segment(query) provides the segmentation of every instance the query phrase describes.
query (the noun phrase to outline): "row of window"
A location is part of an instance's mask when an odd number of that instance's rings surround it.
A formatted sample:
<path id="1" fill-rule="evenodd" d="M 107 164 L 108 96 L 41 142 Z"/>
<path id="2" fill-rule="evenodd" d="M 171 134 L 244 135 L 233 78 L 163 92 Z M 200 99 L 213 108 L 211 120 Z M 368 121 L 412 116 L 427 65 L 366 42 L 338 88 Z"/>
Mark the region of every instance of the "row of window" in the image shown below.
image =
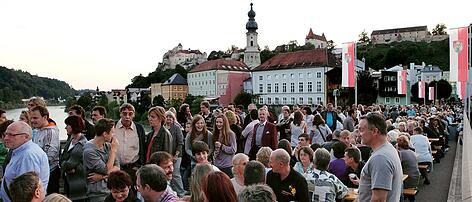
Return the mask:
<path id="1" fill-rule="evenodd" d="M 198 85 L 202 85 L 215 84 L 215 80 L 207 80 L 203 81 L 200 81 L 190 82 L 190 85 L 195 85 L 193 86 Z"/>
<path id="2" fill-rule="evenodd" d="M 269 97 L 265 99 L 262 97 L 260 97 L 259 100 L 259 104 L 265 104 L 272 105 L 272 104 L 276 105 L 283 104 L 281 105 L 290 104 L 292 105 L 297 104 L 301 105 L 306 104 L 315 104 L 313 103 L 313 99 L 312 97 L 308 97 L 305 101 L 304 97 L 299 97 L 297 101 L 295 97 L 290 97 L 289 103 L 287 97 L 282 97 L 281 101 L 279 97 L 274 97 L 276 98 Z M 316 97 L 316 104 L 321 104 L 322 102 L 322 98 L 320 97 Z"/>
<path id="3" fill-rule="evenodd" d="M 295 79 L 296 74 L 292 73 L 289 75 L 285 74 L 281 74 L 281 78 L 284 79 L 286 79 L 288 75 L 290 79 Z M 322 72 L 316 72 L 316 78 L 321 78 L 322 76 Z M 306 73 L 307 78 L 312 78 L 312 74 L 313 73 L 310 72 Z M 298 78 L 304 78 L 304 73 L 299 73 L 298 76 Z M 267 75 L 266 78 L 267 80 L 271 80 L 272 79 L 272 75 Z M 279 79 L 279 75 L 278 74 L 274 74 L 276 75 L 273 75 L 274 79 Z M 262 76 L 259 76 L 259 81 L 260 81 L 264 80 L 264 76 L 260 75 Z"/>
<path id="4" fill-rule="evenodd" d="M 390 104 L 392 100 L 392 104 L 393 102 L 393 100 L 389 97 L 385 97 L 385 104 Z M 399 97 L 395 97 L 394 99 L 395 103 L 393 104 L 400 104 L 400 98 Z"/>
<path id="5" fill-rule="evenodd" d="M 188 78 L 194 78 L 201 77 L 214 76 L 215 74 L 215 72 L 200 72 L 198 73 L 188 74 Z"/>
<path id="6" fill-rule="evenodd" d="M 299 93 L 308 92 L 313 92 L 313 82 L 309 81 L 311 82 L 307 82 L 306 91 L 305 90 L 304 86 L 304 82 L 299 82 L 298 85 L 298 91 Z M 266 89 L 265 93 L 279 93 L 279 83 L 275 83 L 274 86 L 274 91 L 272 91 L 272 84 L 266 84 Z M 322 92 L 322 83 L 321 81 L 317 81 L 316 86 L 316 92 Z M 282 83 L 282 93 L 286 93 L 287 91 L 287 83 L 283 82 L 285 83 Z M 290 83 L 290 91 L 288 92 L 295 93 L 295 83 Z M 264 84 L 259 84 L 259 93 L 263 93 L 264 91 Z"/>

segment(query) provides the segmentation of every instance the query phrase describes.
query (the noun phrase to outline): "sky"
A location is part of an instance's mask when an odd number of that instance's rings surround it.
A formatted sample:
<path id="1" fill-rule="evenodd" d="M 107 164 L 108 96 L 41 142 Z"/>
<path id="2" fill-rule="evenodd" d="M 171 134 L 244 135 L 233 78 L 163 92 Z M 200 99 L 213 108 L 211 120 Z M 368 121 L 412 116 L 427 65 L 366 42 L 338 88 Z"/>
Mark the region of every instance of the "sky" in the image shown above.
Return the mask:
<path id="1" fill-rule="evenodd" d="M 85 0 L 77 1 L 55 0 L 1 0 L 0 5 L 0 66 L 27 71 L 32 74 L 67 81 L 74 89 L 94 89 L 98 86 L 100 90 L 121 89 L 130 84 L 133 77 L 140 74 L 146 75 L 155 70 L 164 53 L 181 43 L 184 49 L 197 49 L 208 54 L 213 50 L 225 51 L 233 45 L 245 49 L 247 13 L 250 8 L 250 0 L 141 0 L 133 1 L 111 0 Z M 449 28 L 466 26 L 472 23 L 472 1 L 468 0 L 437 1 L 403 0 L 388 1 L 360 0 L 321 1 L 305 0 L 253 0 L 256 21 L 259 25 L 258 34 L 259 47 L 263 48 L 267 46 L 272 50 L 278 45 L 285 44 L 292 40 L 297 40 L 300 45 L 304 45 L 304 39 L 310 28 L 318 35 L 325 33 L 328 40 L 333 40 L 336 45 L 357 40 L 359 34 L 364 30 L 369 34 L 374 30 L 427 25 L 430 32 L 437 23 L 444 23 Z"/>

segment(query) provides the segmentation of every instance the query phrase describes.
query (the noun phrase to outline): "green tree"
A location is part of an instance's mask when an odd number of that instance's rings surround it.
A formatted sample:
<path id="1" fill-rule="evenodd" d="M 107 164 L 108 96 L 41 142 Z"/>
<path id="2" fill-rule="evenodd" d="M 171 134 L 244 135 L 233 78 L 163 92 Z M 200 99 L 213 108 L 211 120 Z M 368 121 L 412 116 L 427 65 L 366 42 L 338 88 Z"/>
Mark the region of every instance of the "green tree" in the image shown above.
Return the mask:
<path id="1" fill-rule="evenodd" d="M 366 31 L 364 30 L 358 35 L 359 37 L 358 42 L 361 43 L 369 44 L 370 43 L 370 39 Z"/>
<path id="2" fill-rule="evenodd" d="M 447 29 L 446 25 L 444 23 L 440 23 L 436 25 L 434 29 L 433 27 L 432 34 L 433 36 L 440 35 L 447 35 L 446 31 Z"/>
<path id="3" fill-rule="evenodd" d="M 103 94 L 104 95 L 101 95 L 99 100 L 97 104 L 98 106 L 102 106 L 104 107 L 108 106 L 108 101 L 109 103 L 107 96 Z"/>
<path id="4" fill-rule="evenodd" d="M 89 111 L 91 110 L 92 102 L 92 98 L 90 94 L 90 93 L 87 92 L 85 93 L 81 96 L 80 97 L 77 101 L 77 104 L 83 107 L 85 111 Z"/>
<path id="5" fill-rule="evenodd" d="M 251 102 L 252 104 L 253 96 L 253 95 L 249 93 L 242 91 L 234 98 L 234 103 L 235 105 L 239 105 L 248 106 Z"/>
<path id="6" fill-rule="evenodd" d="M 191 112 L 193 114 L 198 114 L 200 111 L 200 105 L 203 100 L 203 96 L 196 96 L 192 103 L 189 103 Z"/>
<path id="7" fill-rule="evenodd" d="M 179 108 L 182 103 L 182 100 L 178 99 L 172 99 L 170 100 L 169 101 L 169 105 L 168 103 L 169 107 L 168 105 L 169 108 L 172 107 L 178 111 Z"/>
<path id="8" fill-rule="evenodd" d="M 435 100 L 436 99 L 443 99 L 441 98 L 448 99 L 451 95 L 452 91 L 452 87 L 450 83 L 447 81 L 442 79 L 438 81 L 434 81 L 430 82 L 429 86 L 431 87 L 435 87 L 435 93 L 437 93 Z"/>
<path id="9" fill-rule="evenodd" d="M 162 95 L 159 95 L 154 97 L 152 105 L 155 106 L 159 106 L 164 107 L 165 105 L 165 101 Z"/>
<path id="10" fill-rule="evenodd" d="M 207 59 L 208 61 L 213 60 L 219 59 L 224 58 L 222 57 L 226 54 L 222 51 L 211 51 Z"/>
<path id="11" fill-rule="evenodd" d="M 71 106 L 76 105 L 77 105 L 77 99 L 76 101 L 75 97 L 71 97 L 73 96 L 69 97 L 66 99 L 65 106 L 65 110 L 69 109 Z"/>

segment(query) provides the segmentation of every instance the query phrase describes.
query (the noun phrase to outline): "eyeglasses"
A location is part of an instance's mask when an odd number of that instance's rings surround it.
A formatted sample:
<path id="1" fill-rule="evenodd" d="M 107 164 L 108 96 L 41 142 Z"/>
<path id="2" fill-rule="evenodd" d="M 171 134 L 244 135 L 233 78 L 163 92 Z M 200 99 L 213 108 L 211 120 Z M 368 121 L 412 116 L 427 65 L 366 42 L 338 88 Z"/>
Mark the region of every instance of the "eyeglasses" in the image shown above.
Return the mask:
<path id="1" fill-rule="evenodd" d="M 14 133 L 16 134 L 12 133 L 4 133 L 5 137 L 7 136 L 11 137 L 15 137 L 21 135 L 28 134 L 26 133 Z"/>

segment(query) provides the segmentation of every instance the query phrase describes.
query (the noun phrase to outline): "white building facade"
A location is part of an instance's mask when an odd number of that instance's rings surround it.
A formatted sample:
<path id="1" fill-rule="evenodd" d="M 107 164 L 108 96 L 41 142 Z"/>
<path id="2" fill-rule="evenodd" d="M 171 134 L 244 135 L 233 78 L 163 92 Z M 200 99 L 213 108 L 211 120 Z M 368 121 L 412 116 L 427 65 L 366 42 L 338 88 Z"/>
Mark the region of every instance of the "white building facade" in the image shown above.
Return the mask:
<path id="1" fill-rule="evenodd" d="M 259 104 L 274 105 L 303 105 L 322 104 L 326 103 L 325 88 L 325 71 L 327 71 L 331 68 L 325 67 L 312 67 L 308 68 L 299 68 L 279 70 L 263 71 L 256 71 L 252 73 L 253 93 L 259 95 Z"/>

